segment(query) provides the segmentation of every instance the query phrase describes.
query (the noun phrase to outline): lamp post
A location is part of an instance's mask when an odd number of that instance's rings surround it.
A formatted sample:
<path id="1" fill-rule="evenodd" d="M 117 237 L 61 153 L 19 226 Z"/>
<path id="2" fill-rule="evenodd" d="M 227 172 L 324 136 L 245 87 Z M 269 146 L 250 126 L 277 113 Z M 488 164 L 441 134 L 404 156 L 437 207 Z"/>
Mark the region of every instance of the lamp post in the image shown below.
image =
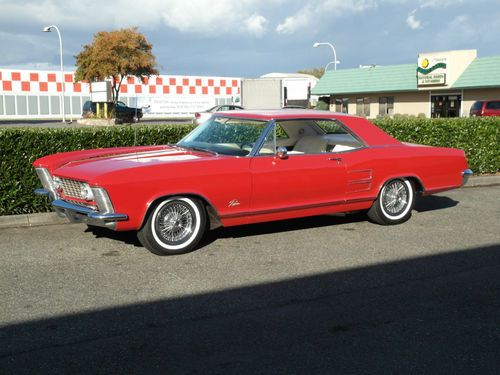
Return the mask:
<path id="1" fill-rule="evenodd" d="M 327 70 L 329 65 L 333 63 L 334 65 L 334 70 L 336 70 L 336 65 L 340 63 L 341 62 L 337 60 L 336 51 L 334 47 L 331 43 L 323 42 L 317 42 L 313 44 L 313 47 L 316 48 L 322 45 L 326 45 L 330 47 L 332 49 L 334 57 L 334 60 L 328 63 L 325 67 L 325 73 Z"/>
<path id="2" fill-rule="evenodd" d="M 61 85 L 62 83 L 61 92 L 61 97 L 62 117 L 62 122 L 64 123 L 66 122 L 65 115 L 65 103 L 64 99 L 65 87 L 65 82 L 63 64 L 63 50 L 61 34 L 58 27 L 56 25 L 52 25 L 43 28 L 43 32 L 51 32 L 53 28 L 54 29 L 55 29 L 58 35 L 59 40 L 60 54 L 60 59 L 61 81 Z"/>

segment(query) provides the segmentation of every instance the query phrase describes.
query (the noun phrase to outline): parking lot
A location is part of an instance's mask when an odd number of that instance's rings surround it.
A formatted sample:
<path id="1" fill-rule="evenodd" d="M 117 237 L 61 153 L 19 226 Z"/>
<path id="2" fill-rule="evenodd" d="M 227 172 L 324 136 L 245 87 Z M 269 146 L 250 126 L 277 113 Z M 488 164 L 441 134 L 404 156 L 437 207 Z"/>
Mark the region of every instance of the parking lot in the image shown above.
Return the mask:
<path id="1" fill-rule="evenodd" d="M 385 227 L 370 223 L 361 216 L 325 216 L 231 228 L 222 228 L 212 232 L 198 251 L 176 257 L 157 257 L 142 248 L 132 233 L 114 233 L 101 229 L 90 231 L 84 224 L 0 229 L 0 374 L 60 373 L 245 374 L 268 373 L 291 374 L 473 374 L 497 374 L 500 360 L 500 186 L 460 189 L 420 199 L 410 221 L 402 225 Z"/>

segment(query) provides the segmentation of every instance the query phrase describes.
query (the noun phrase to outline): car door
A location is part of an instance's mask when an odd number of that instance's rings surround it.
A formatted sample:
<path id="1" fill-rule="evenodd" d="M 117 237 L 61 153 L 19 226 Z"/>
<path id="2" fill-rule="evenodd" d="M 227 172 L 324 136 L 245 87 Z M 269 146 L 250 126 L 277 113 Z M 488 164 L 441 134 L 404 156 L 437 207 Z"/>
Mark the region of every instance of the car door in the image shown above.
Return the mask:
<path id="1" fill-rule="evenodd" d="M 251 215 L 283 214 L 283 217 L 293 217 L 293 211 L 321 209 L 342 204 L 344 200 L 346 185 L 346 170 L 340 155 L 333 153 L 325 153 L 309 155 L 290 155 L 283 159 L 273 155 L 253 156 L 250 166 L 252 184 L 251 203 Z"/>

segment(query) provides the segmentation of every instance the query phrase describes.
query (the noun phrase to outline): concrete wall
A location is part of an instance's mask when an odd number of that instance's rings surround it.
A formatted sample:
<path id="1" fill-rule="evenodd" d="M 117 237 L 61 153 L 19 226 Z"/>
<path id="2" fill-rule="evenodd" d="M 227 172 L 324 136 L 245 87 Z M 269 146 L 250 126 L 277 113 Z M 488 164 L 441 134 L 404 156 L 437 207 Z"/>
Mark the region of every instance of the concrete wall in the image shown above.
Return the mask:
<path id="1" fill-rule="evenodd" d="M 427 117 L 430 117 L 430 113 L 429 92 L 411 92 L 407 93 L 388 93 L 366 94 L 361 94 L 354 96 L 349 95 L 331 96 L 330 99 L 330 110 L 335 112 L 335 99 L 349 98 L 348 113 L 351 114 L 356 115 L 356 99 L 361 98 L 368 97 L 370 101 L 370 118 L 376 118 L 379 114 L 379 97 L 383 97 L 394 96 L 394 114 L 418 115 L 422 113 Z"/>

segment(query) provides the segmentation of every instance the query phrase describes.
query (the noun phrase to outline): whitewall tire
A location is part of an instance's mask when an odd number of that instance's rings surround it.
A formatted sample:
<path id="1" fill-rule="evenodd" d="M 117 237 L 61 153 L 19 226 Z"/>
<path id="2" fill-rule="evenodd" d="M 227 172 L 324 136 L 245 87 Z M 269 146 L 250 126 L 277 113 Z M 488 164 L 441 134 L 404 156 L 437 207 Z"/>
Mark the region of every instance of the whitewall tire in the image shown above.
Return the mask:
<path id="1" fill-rule="evenodd" d="M 159 255 L 170 255 L 186 253 L 193 250 L 197 245 L 203 236 L 206 226 L 206 213 L 203 204 L 197 199 L 186 197 L 169 197 L 155 204 L 152 208 L 143 227 L 138 232 L 138 238 L 142 245 L 152 252 Z"/>
<path id="2" fill-rule="evenodd" d="M 371 220 L 379 224 L 386 225 L 390 225 L 399 224 L 407 221 L 411 216 L 415 202 L 416 194 L 413 182 L 405 178 L 398 178 L 386 182 L 382 188 L 376 200 L 368 212 L 368 215 Z"/>

